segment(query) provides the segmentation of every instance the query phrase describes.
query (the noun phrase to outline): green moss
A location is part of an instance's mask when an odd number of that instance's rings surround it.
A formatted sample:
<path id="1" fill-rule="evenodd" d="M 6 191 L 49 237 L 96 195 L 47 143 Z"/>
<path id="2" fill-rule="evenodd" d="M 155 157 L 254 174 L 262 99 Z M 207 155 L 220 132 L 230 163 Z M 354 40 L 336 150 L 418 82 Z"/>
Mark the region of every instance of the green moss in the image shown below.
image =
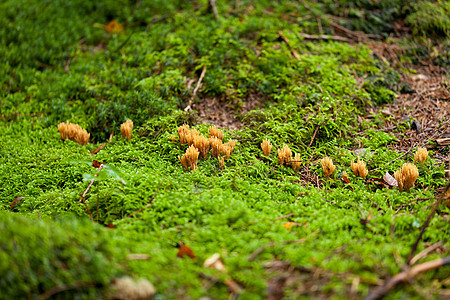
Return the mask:
<path id="1" fill-rule="evenodd" d="M 0 280 L 0 287 L 2 291 L 2 297 L 19 299 L 24 298 L 35 298 L 55 287 L 72 286 L 80 285 L 82 287 L 60 291 L 55 297 L 62 299 L 67 297 L 85 299 L 104 296 L 104 289 L 108 287 L 110 280 L 122 272 L 121 268 L 118 263 L 118 258 L 122 257 L 122 251 L 117 247 L 110 234 L 97 225 L 92 223 L 86 218 L 65 217 L 54 220 L 40 220 L 36 217 L 26 217 L 11 213 L 0 213 L 0 229 L 2 233 L 0 240 L 0 254 L 1 258 L 0 269 L 2 276 Z M 90 286 L 83 287 L 83 283 L 90 283 Z"/>

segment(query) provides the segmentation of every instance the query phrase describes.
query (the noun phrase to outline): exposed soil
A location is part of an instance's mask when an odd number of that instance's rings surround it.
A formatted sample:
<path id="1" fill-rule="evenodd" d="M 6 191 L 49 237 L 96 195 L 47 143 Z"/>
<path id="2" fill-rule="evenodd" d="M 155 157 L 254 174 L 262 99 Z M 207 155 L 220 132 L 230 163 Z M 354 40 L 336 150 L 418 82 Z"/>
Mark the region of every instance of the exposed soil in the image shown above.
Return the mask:
<path id="1" fill-rule="evenodd" d="M 246 98 L 242 99 L 242 103 L 236 103 L 236 101 L 231 101 L 223 97 L 221 98 L 215 97 L 211 98 L 207 97 L 202 98 L 192 104 L 192 109 L 197 110 L 202 123 L 209 123 L 221 128 L 225 127 L 234 130 L 240 129 L 241 127 L 239 116 L 249 111 L 263 107 L 263 102 L 267 100 L 267 97 L 257 93 L 250 93 Z"/>

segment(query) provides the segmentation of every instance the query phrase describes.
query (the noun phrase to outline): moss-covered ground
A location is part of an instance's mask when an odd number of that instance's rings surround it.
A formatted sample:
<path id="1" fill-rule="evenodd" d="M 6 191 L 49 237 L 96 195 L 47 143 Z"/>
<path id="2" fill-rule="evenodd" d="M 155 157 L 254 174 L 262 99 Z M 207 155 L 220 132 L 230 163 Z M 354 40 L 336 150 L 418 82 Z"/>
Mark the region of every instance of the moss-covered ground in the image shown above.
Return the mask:
<path id="1" fill-rule="evenodd" d="M 150 280 L 156 289 L 155 299 L 197 299 L 205 296 L 216 299 L 307 298 L 362 298 L 403 269 L 446 180 L 444 161 L 434 158 L 449 155 L 449 146 L 434 147 L 426 164 L 418 164 L 419 178 L 411 191 L 400 191 L 382 180 L 387 171 L 392 174 L 406 162 L 413 163 L 418 144 L 411 143 L 409 152 L 401 151 L 402 137 L 412 130 L 410 117 L 400 121 L 382 112 L 382 105 L 390 103 L 408 86 L 401 80 L 406 64 L 426 60 L 435 66 L 448 67 L 449 7 L 448 1 L 425 1 L 408 5 L 400 1 L 337 1 L 216 1 L 218 19 L 207 1 L 71 1 L 5 0 L 0 5 L 0 298 L 11 299 L 39 298 L 88 299 L 109 297 L 111 280 L 126 275 Z M 225 141 L 236 139 L 238 144 L 222 170 L 216 158 L 199 159 L 198 170 L 185 171 L 178 158 L 187 150 L 178 140 L 177 127 L 186 123 L 206 135 L 210 124 L 223 128 Z M 387 297 L 399 299 L 448 296 L 448 265 L 417 275 L 413 280 L 392 290 Z M 444 200 L 426 228 L 413 255 L 438 242 L 443 242 L 417 263 L 449 256 L 449 209 Z M 390 64 L 372 51 L 366 38 L 386 40 L 399 31 L 396 20 L 412 34 L 397 43 L 407 49 L 399 64 Z M 87 146 L 60 139 L 57 124 L 68 121 L 78 124 L 92 134 Z M 278 164 L 277 152 L 284 144 L 301 157 L 300 170 Z M 365 179 L 354 176 L 349 165 L 359 155 L 367 163 L 368 175 Z M 326 179 L 319 161 L 326 156 L 332 157 L 337 170 Z M 204 267 L 204 261 L 217 252 L 227 270 Z M 120 136 L 120 123 L 133 119 L 134 127 L 130 141 Z M 203 122 L 205 114 L 213 121 L 221 106 L 227 110 L 226 123 Z M 347 35 L 344 40 L 336 39 L 342 28 L 365 37 L 362 41 Z M 260 144 L 266 138 L 274 145 L 270 156 L 264 156 Z M 107 165 L 97 177 L 93 159 Z M 448 123 L 448 116 L 439 120 L 440 127 Z M 105 26 L 115 19 L 121 27 Z M 195 258 L 183 254 L 188 246 Z M 437 18 L 422 17 L 424 10 Z M 90 153 L 107 142 L 97 154 Z M 385 128 L 395 120 L 395 128 Z M 206 102 L 215 101 L 215 109 Z M 342 181 L 344 170 L 349 177 Z M 423 140 L 421 146 L 433 141 Z"/>

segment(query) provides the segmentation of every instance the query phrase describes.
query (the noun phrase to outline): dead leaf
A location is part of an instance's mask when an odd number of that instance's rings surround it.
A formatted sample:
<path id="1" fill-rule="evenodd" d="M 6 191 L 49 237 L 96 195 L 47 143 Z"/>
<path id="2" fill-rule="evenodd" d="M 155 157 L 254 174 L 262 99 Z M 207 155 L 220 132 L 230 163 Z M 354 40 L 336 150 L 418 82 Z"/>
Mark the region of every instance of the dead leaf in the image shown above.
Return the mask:
<path id="1" fill-rule="evenodd" d="M 23 197 L 16 197 L 11 204 L 10 208 L 10 212 L 16 204 L 21 200 L 25 198 Z"/>
<path id="2" fill-rule="evenodd" d="M 97 169 L 101 167 L 100 166 L 104 164 L 105 163 L 100 162 L 96 160 L 93 160 L 92 166 Z"/>
<path id="3" fill-rule="evenodd" d="M 386 172 L 386 173 L 383 177 L 383 179 L 389 186 L 396 187 L 398 186 L 398 182 L 397 181 L 393 176 L 388 173 L 390 172 Z"/>
<path id="4" fill-rule="evenodd" d="M 109 223 L 106 227 L 111 229 L 115 229 L 117 227 L 110 222 Z"/>
<path id="5" fill-rule="evenodd" d="M 203 267 L 216 269 L 222 272 L 226 272 L 226 268 L 222 261 L 221 262 L 220 254 L 218 253 L 214 253 L 213 255 L 206 259 L 203 265 Z"/>
<path id="6" fill-rule="evenodd" d="M 113 34 L 119 34 L 123 32 L 124 32 L 124 28 L 120 23 L 115 20 L 111 20 L 105 27 L 105 29 L 108 33 Z"/>
<path id="7" fill-rule="evenodd" d="M 91 155 L 93 155 L 97 153 L 101 150 L 106 146 L 107 142 L 104 143 L 96 149 L 90 152 Z"/>
<path id="8" fill-rule="evenodd" d="M 196 256 L 191 248 L 187 246 L 184 244 L 182 244 L 179 248 L 178 252 L 176 256 L 180 258 L 187 256 L 191 258 L 192 259 L 196 258 Z"/>

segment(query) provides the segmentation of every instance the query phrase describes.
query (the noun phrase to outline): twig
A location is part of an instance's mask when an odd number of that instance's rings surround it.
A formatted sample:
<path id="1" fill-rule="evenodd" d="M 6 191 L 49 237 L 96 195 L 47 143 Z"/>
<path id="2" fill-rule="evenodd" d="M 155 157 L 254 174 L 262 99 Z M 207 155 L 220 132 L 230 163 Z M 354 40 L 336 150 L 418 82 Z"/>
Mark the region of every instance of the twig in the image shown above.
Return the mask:
<path id="1" fill-rule="evenodd" d="M 219 21 L 220 23 L 220 20 L 216 5 L 216 0 L 208 0 L 209 6 L 211 9 L 218 23 Z"/>
<path id="2" fill-rule="evenodd" d="M 91 282 L 79 281 L 73 284 L 67 285 L 56 286 L 45 292 L 39 295 L 36 299 L 39 300 L 43 300 L 48 299 L 57 294 L 61 292 L 80 288 L 81 287 L 89 287 L 94 286 L 97 284 L 95 282 Z"/>
<path id="3" fill-rule="evenodd" d="M 82 195 L 79 201 L 80 204 L 83 200 L 84 202 L 84 198 L 90 189 L 95 180 L 95 178 L 91 180 L 88 186 Z M 102 163 L 99 168 L 98 167 L 97 171 L 98 173 L 101 169 L 103 165 Z"/>
<path id="4" fill-rule="evenodd" d="M 391 290 L 397 285 L 402 282 L 405 282 L 415 277 L 420 273 L 435 269 L 450 264 L 450 256 L 448 256 L 443 258 L 430 261 L 417 265 L 392 277 L 386 284 L 376 289 L 367 296 L 364 300 L 373 300 L 380 299 L 386 295 Z"/>
<path id="5" fill-rule="evenodd" d="M 69 67 L 73 58 L 74 58 L 78 55 L 76 54 L 72 56 L 69 56 L 63 69 L 64 69 L 64 70 L 67 74 L 69 71 Z"/>
<path id="6" fill-rule="evenodd" d="M 331 40 L 347 42 L 351 42 L 352 40 L 345 37 L 332 35 L 313 35 L 302 33 L 298 33 L 298 35 L 306 39 L 315 40 Z"/>
<path id="7" fill-rule="evenodd" d="M 326 201 L 335 205 L 336 205 L 338 204 L 330 200 L 324 198 L 320 198 L 325 201 Z"/>
<path id="8" fill-rule="evenodd" d="M 192 110 L 191 106 L 196 95 L 198 91 L 200 85 L 206 72 L 207 68 L 206 64 L 203 68 L 200 76 L 196 86 L 194 89 L 193 94 L 190 100 L 189 101 L 188 105 L 184 110 L 184 111 L 188 111 Z"/>
<path id="9" fill-rule="evenodd" d="M 443 247 L 443 242 L 442 240 L 438 242 L 433 244 L 419 253 L 410 260 L 410 265 L 413 265 L 418 261 L 423 258 L 427 256 L 432 252 L 437 249 Z"/>
<path id="10" fill-rule="evenodd" d="M 427 219 L 423 225 L 420 233 L 416 241 L 412 247 L 411 253 L 410 254 L 408 258 L 407 265 L 411 265 L 411 261 L 417 249 L 417 247 L 423 235 L 431 220 L 437 209 L 441 203 L 444 199 L 447 192 L 450 188 L 450 183 L 448 183 L 444 190 L 439 197 L 438 201 L 435 204 Z"/>
<path id="11" fill-rule="evenodd" d="M 293 213 L 292 213 L 282 216 L 276 218 L 277 220 L 291 217 L 292 215 L 293 217 Z"/>
<path id="12" fill-rule="evenodd" d="M 317 86 L 322 94 L 323 94 L 323 90 L 319 84 L 311 81 L 310 80 L 306 80 L 307 83 Z"/>
<path id="13" fill-rule="evenodd" d="M 308 146 L 308 147 L 312 147 L 311 146 L 315 138 L 317 133 L 320 126 L 321 125 L 317 125 L 315 130 L 311 139 L 311 141 Z"/>
<path id="14" fill-rule="evenodd" d="M 287 45 L 290 50 L 292 54 L 297 60 L 301 60 L 301 59 L 297 52 L 292 47 L 289 42 L 289 41 L 284 35 L 281 30 L 278 30 L 277 32 L 278 34 L 283 40 Z"/>
<path id="15" fill-rule="evenodd" d="M 125 41 L 121 44 L 115 49 L 111 52 L 116 52 L 126 45 L 126 44 L 130 39 L 134 33 L 134 31 L 132 31 L 128 36 Z"/>
<path id="16" fill-rule="evenodd" d="M 114 131 L 112 131 L 109 138 L 107 142 L 104 143 L 96 149 L 90 152 L 91 155 L 93 155 L 97 153 L 104 148 L 107 144 L 111 142 L 114 135 Z"/>

